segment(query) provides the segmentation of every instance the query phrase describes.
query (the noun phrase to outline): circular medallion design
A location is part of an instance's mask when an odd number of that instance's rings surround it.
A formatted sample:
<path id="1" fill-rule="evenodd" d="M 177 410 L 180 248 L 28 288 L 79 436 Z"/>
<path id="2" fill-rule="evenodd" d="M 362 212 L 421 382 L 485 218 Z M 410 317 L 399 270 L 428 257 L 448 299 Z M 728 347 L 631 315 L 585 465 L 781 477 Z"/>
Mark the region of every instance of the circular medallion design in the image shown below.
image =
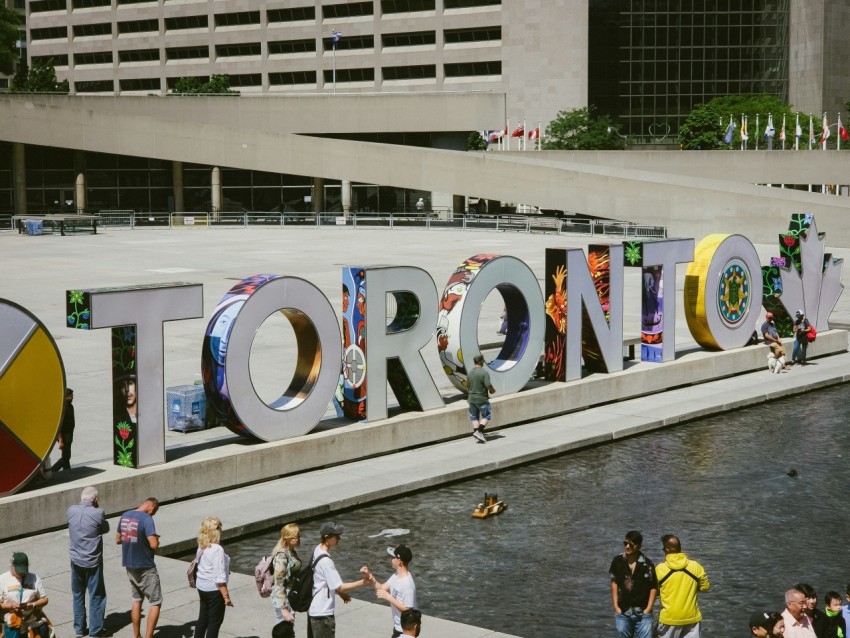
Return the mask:
<path id="1" fill-rule="evenodd" d="M 739 325 L 746 315 L 751 299 L 751 291 L 752 279 L 745 263 L 737 258 L 727 262 L 720 275 L 717 293 L 717 300 L 719 313 L 722 320 L 728 327 L 735 327 Z"/>

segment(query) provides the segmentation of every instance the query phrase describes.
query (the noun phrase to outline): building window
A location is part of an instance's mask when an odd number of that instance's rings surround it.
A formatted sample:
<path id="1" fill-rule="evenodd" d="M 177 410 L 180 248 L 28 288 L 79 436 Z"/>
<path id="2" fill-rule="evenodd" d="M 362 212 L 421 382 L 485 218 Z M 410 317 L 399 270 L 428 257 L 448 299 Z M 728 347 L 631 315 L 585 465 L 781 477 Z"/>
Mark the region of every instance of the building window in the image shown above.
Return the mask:
<path id="1" fill-rule="evenodd" d="M 284 22 L 311 21 L 315 21 L 315 7 L 311 6 L 307 7 L 299 7 L 293 8 L 268 10 L 267 15 L 269 22 Z"/>
<path id="2" fill-rule="evenodd" d="M 120 79 L 120 91 L 160 91 L 160 82 L 159 78 L 140 78 L 138 79 Z"/>
<path id="3" fill-rule="evenodd" d="M 336 83 L 355 82 L 374 82 L 374 68 L 358 68 L 354 69 L 338 69 L 336 72 Z M 326 84 L 333 83 L 333 70 L 324 70 L 324 80 Z"/>
<path id="4" fill-rule="evenodd" d="M 340 51 L 345 50 L 351 50 L 374 49 L 374 35 L 361 36 L 343 37 L 336 43 L 336 49 Z M 329 51 L 333 49 L 333 40 L 329 37 L 323 39 L 323 46 L 325 51 Z"/>
<path id="5" fill-rule="evenodd" d="M 216 58 L 227 57 L 258 56 L 261 54 L 261 47 L 260 43 L 242 43 L 240 44 L 236 44 L 216 45 L 215 50 Z"/>
<path id="6" fill-rule="evenodd" d="M 189 76 L 180 76 L 176 77 L 166 77 L 166 84 L 168 89 L 173 89 L 177 82 L 184 77 L 191 77 Z M 193 78 L 199 82 L 197 83 L 203 84 L 208 83 L 211 77 L 207 76 L 196 76 Z"/>
<path id="7" fill-rule="evenodd" d="M 256 24 L 260 24 L 260 11 L 246 11 L 240 12 L 220 14 L 216 14 L 214 17 L 216 27 L 239 26 Z"/>
<path id="8" fill-rule="evenodd" d="M 383 14 L 388 14 L 408 12 L 435 11 L 435 0 L 381 0 L 381 10 Z"/>
<path id="9" fill-rule="evenodd" d="M 156 61 L 160 60 L 160 53 L 158 49 L 139 49 L 141 50 L 119 51 L 119 63 L 143 62 Z"/>
<path id="10" fill-rule="evenodd" d="M 113 60 L 112 51 L 106 52 L 80 53 L 74 55 L 74 65 L 111 64 Z"/>
<path id="11" fill-rule="evenodd" d="M 493 27 L 472 28 L 444 30 L 444 40 L 445 44 L 452 44 L 474 42 L 501 41 L 501 27 L 497 26 Z"/>
<path id="12" fill-rule="evenodd" d="M 195 15 L 193 16 L 175 17 L 165 18 L 165 25 L 166 31 L 177 30 L 199 29 L 201 28 L 206 29 L 208 26 L 208 15 Z"/>
<path id="13" fill-rule="evenodd" d="M 501 5 L 501 0 L 444 0 L 444 9 L 450 9 L 469 8 L 485 6 Z"/>
<path id="14" fill-rule="evenodd" d="M 54 27 L 31 29 L 30 36 L 33 41 L 38 40 L 52 39 L 67 38 L 67 26 L 60 26 L 58 27 Z"/>
<path id="15" fill-rule="evenodd" d="M 382 46 L 385 48 L 414 46 L 433 45 L 436 43 L 436 35 L 434 31 L 419 31 L 421 32 L 393 33 L 382 34 Z"/>
<path id="16" fill-rule="evenodd" d="M 113 92 L 114 88 L 112 79 L 108 80 L 84 81 L 75 81 L 75 89 L 77 93 L 84 93 Z"/>
<path id="17" fill-rule="evenodd" d="M 118 6 L 119 5 L 137 4 L 149 2 L 155 3 L 157 0 L 116 0 Z"/>
<path id="18" fill-rule="evenodd" d="M 112 31 L 112 25 L 108 22 L 104 22 L 102 23 L 98 23 L 74 25 L 73 30 L 74 37 L 100 36 L 107 35 L 111 35 Z"/>
<path id="19" fill-rule="evenodd" d="M 170 47 L 166 48 L 166 60 L 208 59 L 209 55 L 209 46 L 194 46 L 192 47 Z"/>
<path id="20" fill-rule="evenodd" d="M 268 52 L 270 55 L 277 54 L 286 54 L 307 53 L 316 51 L 316 43 L 315 39 L 301 39 L 299 40 L 276 41 L 268 43 Z"/>
<path id="21" fill-rule="evenodd" d="M 230 85 L 232 87 L 243 87 L 262 86 L 262 77 L 260 73 L 254 74 L 243 74 L 229 75 Z"/>
<path id="22" fill-rule="evenodd" d="M 119 35 L 123 34 L 149 32 L 153 32 L 155 33 L 159 31 L 159 24 L 157 19 L 149 19 L 147 20 L 125 21 L 117 23 Z"/>
<path id="23" fill-rule="evenodd" d="M 68 66 L 69 58 L 67 54 L 63 54 L 59 55 L 33 56 L 32 59 L 33 64 L 38 63 L 47 66 L 52 66 L 57 67 L 64 66 Z"/>
<path id="24" fill-rule="evenodd" d="M 72 8 L 77 9 L 99 7 L 111 7 L 111 0 L 72 0 Z"/>
<path id="25" fill-rule="evenodd" d="M 483 61 L 479 62 L 453 63 L 444 65 L 445 77 L 454 77 L 483 76 L 497 75 L 501 75 L 501 61 Z"/>
<path id="26" fill-rule="evenodd" d="M 382 72 L 383 80 L 404 80 L 413 79 L 436 78 L 436 65 L 412 65 L 410 66 L 400 66 L 386 67 L 382 68 Z"/>
<path id="27" fill-rule="evenodd" d="M 315 85 L 317 80 L 317 75 L 316 71 L 302 71 L 298 72 L 269 73 L 269 79 L 270 85 L 297 85 L 310 84 Z"/>
<path id="28" fill-rule="evenodd" d="M 373 2 L 354 2 L 347 4 L 340 4 L 326 5 L 322 7 L 322 14 L 324 20 L 363 16 L 369 16 L 373 15 Z"/>
<path id="29" fill-rule="evenodd" d="M 53 11 L 63 11 L 67 9 L 66 0 L 33 0 L 30 4 L 30 12 L 33 13 Z"/>

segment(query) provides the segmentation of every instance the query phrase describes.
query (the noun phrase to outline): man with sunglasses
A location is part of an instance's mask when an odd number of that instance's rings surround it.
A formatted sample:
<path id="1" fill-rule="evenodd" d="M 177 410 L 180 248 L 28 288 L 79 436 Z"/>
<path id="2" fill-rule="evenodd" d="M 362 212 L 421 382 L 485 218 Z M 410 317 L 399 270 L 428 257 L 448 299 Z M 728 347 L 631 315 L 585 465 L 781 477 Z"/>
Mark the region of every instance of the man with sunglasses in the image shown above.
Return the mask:
<path id="1" fill-rule="evenodd" d="M 626 533 L 623 553 L 615 556 L 610 567 L 612 605 L 615 613 L 616 629 L 620 638 L 651 638 L 653 626 L 652 611 L 657 593 L 657 586 L 654 563 L 640 551 L 643 536 L 639 531 L 633 530 Z"/>

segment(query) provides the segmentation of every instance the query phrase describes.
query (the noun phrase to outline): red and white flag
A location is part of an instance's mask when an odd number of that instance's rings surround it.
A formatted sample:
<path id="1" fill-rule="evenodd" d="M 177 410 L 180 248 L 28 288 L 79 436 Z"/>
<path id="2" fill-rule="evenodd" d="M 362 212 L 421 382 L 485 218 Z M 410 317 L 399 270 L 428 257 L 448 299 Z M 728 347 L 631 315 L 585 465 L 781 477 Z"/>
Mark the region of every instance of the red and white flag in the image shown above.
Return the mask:
<path id="1" fill-rule="evenodd" d="M 529 131 L 528 135 L 528 139 L 539 139 L 540 137 L 540 129 L 539 127 Z"/>
<path id="2" fill-rule="evenodd" d="M 505 133 L 503 130 L 498 130 L 491 132 L 489 136 L 490 141 L 496 141 L 503 137 Z"/>
<path id="3" fill-rule="evenodd" d="M 515 138 L 524 137 L 525 132 L 523 127 L 521 126 L 520 126 L 515 129 L 511 135 L 511 137 Z"/>
<path id="4" fill-rule="evenodd" d="M 840 124 L 839 130 L 839 134 L 842 140 L 846 140 L 850 139 L 850 136 L 847 131 L 843 124 Z"/>

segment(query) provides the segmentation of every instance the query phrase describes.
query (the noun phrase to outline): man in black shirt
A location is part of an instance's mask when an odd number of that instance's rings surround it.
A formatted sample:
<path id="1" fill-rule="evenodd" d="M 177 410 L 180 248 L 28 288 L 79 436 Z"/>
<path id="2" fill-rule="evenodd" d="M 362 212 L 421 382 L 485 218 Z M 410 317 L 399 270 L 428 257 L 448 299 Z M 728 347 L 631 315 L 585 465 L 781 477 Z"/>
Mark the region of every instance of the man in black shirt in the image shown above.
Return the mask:
<path id="1" fill-rule="evenodd" d="M 639 531 L 634 530 L 627 532 L 623 542 L 624 551 L 613 558 L 610 568 L 612 605 L 615 612 L 615 622 L 619 638 L 651 638 L 653 626 L 652 611 L 658 590 L 654 564 L 640 550 L 642 543 L 642 535 Z"/>
<path id="2" fill-rule="evenodd" d="M 59 446 L 62 452 L 61 459 L 50 469 L 54 472 L 63 469 L 70 470 L 71 449 L 73 440 L 75 425 L 75 419 L 74 408 L 72 403 L 74 395 L 72 388 L 67 388 L 65 395 L 65 410 L 63 420 L 60 428 L 58 440 Z"/>

